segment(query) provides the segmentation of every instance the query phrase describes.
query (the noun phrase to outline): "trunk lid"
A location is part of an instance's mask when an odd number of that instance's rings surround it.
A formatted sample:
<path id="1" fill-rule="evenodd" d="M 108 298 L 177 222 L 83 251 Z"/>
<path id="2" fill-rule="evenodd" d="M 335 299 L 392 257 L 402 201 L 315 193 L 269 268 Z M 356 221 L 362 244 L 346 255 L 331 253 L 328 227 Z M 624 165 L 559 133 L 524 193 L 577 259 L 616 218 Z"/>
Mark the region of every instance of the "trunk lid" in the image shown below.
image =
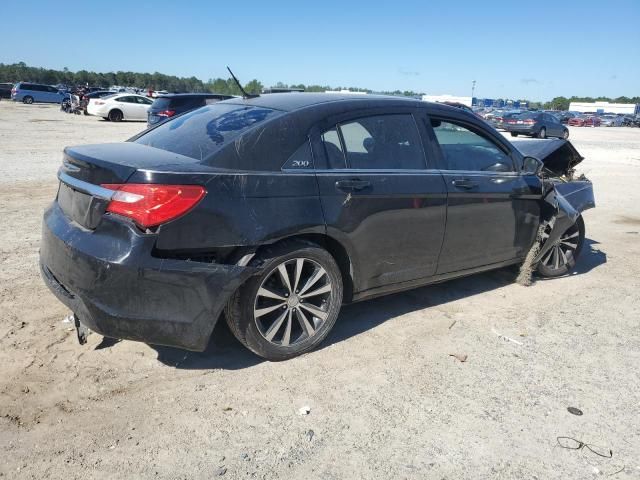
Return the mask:
<path id="1" fill-rule="evenodd" d="M 62 165 L 58 172 L 60 183 L 56 201 L 66 216 L 83 227 L 90 229 L 96 228 L 109 203 L 113 191 L 101 187 L 102 184 L 123 184 L 138 170 L 182 171 L 201 168 L 196 160 L 181 155 L 140 144 L 125 142 L 120 143 L 89 145 L 65 148 Z"/>

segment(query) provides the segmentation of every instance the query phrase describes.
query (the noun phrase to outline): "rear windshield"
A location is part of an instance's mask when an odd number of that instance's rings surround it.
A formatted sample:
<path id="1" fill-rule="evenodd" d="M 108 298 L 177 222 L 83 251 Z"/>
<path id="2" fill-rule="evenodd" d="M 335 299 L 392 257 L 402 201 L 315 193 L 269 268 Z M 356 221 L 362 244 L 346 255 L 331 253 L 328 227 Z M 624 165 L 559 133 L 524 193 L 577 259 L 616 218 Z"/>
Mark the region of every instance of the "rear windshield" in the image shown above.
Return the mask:
<path id="1" fill-rule="evenodd" d="M 261 107 L 217 103 L 194 110 L 162 124 L 135 140 L 135 143 L 139 143 L 201 160 L 207 160 L 226 144 L 234 140 L 240 135 L 254 126 L 279 115 L 283 112 Z"/>
<path id="2" fill-rule="evenodd" d="M 541 116 L 540 115 L 539 113 L 531 112 L 527 112 L 517 115 L 518 120 L 519 119 L 537 119 Z"/>
<path id="3" fill-rule="evenodd" d="M 164 110 L 168 109 L 169 106 L 171 102 L 172 101 L 168 98 L 156 98 L 153 103 L 152 108 L 160 110 Z"/>

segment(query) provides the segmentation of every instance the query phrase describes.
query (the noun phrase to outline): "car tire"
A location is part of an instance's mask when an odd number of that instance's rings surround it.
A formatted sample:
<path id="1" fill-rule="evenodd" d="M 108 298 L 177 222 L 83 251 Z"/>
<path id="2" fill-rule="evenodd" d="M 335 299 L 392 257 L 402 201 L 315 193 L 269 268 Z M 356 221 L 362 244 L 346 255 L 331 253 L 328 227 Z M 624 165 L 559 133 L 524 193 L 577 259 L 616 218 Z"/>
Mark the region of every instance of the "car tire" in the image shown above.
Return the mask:
<path id="1" fill-rule="evenodd" d="M 336 322 L 342 303 L 343 287 L 340 269 L 331 254 L 312 242 L 296 240 L 283 242 L 275 246 L 265 247 L 248 265 L 260 268 L 261 273 L 252 277 L 236 291 L 229 301 L 225 309 L 226 320 L 234 336 L 245 346 L 260 357 L 272 361 L 281 361 L 303 354 L 317 347 L 326 337 Z"/>
<path id="2" fill-rule="evenodd" d="M 119 122 L 123 120 L 123 113 L 119 110 L 115 109 L 110 111 L 108 115 L 108 119 L 113 122 Z"/>
<path id="3" fill-rule="evenodd" d="M 513 137 L 517 137 L 518 135 L 518 133 L 516 132 L 510 132 L 510 135 Z"/>
<path id="4" fill-rule="evenodd" d="M 546 128 L 544 127 L 542 127 L 539 132 L 537 136 L 538 138 L 542 139 L 546 139 L 547 135 L 546 134 Z"/>
<path id="5" fill-rule="evenodd" d="M 107 117 L 102 117 L 105 121 L 109 121 L 111 120 Z"/>
<path id="6" fill-rule="evenodd" d="M 23 103 L 26 104 L 33 104 L 34 100 L 33 97 L 29 96 L 25 96 L 24 98 L 23 96 Z"/>
<path id="7" fill-rule="evenodd" d="M 560 237 L 561 241 L 542 257 L 537 267 L 537 271 L 542 277 L 551 278 L 562 276 L 567 274 L 574 268 L 583 246 L 585 235 L 585 225 L 582 217 L 580 216 L 575 223 Z"/>
<path id="8" fill-rule="evenodd" d="M 567 139 L 569 138 L 569 131 L 568 129 L 564 129 L 562 138 L 566 140 Z"/>

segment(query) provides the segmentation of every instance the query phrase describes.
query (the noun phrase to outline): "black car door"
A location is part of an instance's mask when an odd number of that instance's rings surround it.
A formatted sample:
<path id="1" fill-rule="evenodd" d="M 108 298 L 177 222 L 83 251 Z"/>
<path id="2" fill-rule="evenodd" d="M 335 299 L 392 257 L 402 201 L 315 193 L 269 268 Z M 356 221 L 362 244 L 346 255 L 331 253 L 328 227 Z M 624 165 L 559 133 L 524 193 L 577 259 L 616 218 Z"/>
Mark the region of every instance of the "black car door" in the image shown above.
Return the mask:
<path id="1" fill-rule="evenodd" d="M 533 240 L 538 223 L 541 194 L 538 178 L 531 180 L 519 174 L 515 166 L 509 146 L 477 123 L 463 117 L 457 117 L 452 112 L 451 116 L 431 116 L 432 133 L 439 148 L 443 177 L 446 183 L 448 194 L 447 219 L 446 231 L 438 265 L 437 273 L 442 274 L 504 262 L 517 258 L 524 257 Z"/>
<path id="2" fill-rule="evenodd" d="M 442 176 L 435 168 L 427 168 L 423 142 L 426 130 L 423 125 L 419 125 L 411 111 L 376 112 L 347 115 L 338 121 L 328 121 L 316 132 L 314 144 L 314 157 L 324 160 L 324 166 L 316 160 L 316 173 L 328 233 L 347 247 L 352 261 L 355 292 L 430 276 L 435 273 L 444 232 L 446 208 L 446 189 Z"/>
<path id="3" fill-rule="evenodd" d="M 564 129 L 562 125 L 554 115 L 549 114 L 545 113 L 544 115 L 545 121 L 548 127 L 548 135 L 556 137 L 563 137 Z"/>

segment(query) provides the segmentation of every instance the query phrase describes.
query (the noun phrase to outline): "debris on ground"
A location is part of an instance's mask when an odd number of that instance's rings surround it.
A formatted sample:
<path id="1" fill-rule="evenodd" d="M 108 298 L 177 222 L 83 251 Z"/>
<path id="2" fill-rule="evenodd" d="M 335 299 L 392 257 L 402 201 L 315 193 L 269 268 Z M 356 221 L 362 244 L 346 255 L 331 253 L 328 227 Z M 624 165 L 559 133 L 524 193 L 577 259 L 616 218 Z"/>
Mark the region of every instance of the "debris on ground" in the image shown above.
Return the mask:
<path id="1" fill-rule="evenodd" d="M 500 338 L 504 340 L 508 341 L 521 346 L 523 345 L 523 343 L 502 334 L 501 334 L 493 329 L 492 328 L 492 332 Z"/>
<path id="2" fill-rule="evenodd" d="M 467 361 L 468 356 L 467 354 L 451 353 L 453 354 L 449 354 L 449 356 L 452 356 L 458 360 L 463 363 Z"/>
<path id="3" fill-rule="evenodd" d="M 312 440 L 315 434 L 313 430 L 311 430 L 311 429 L 307 431 L 306 434 L 307 439 L 310 441 Z"/>
<path id="4" fill-rule="evenodd" d="M 218 476 L 222 476 L 226 474 L 227 470 L 227 468 L 225 467 L 221 467 L 217 469 L 215 473 Z"/>
<path id="5" fill-rule="evenodd" d="M 448 328 L 450 329 L 455 325 L 457 321 L 455 320 L 453 320 L 453 321 Z"/>
<path id="6" fill-rule="evenodd" d="M 68 314 L 62 321 L 62 323 L 69 324 L 73 323 L 73 314 Z"/>
<path id="7" fill-rule="evenodd" d="M 301 415 L 307 415 L 309 414 L 311 410 L 309 406 L 303 406 L 298 410 L 298 414 Z"/>
<path id="8" fill-rule="evenodd" d="M 567 409 L 569 413 L 570 413 L 577 416 L 582 416 L 583 414 L 583 412 L 579 409 L 575 407 L 568 407 Z"/>

